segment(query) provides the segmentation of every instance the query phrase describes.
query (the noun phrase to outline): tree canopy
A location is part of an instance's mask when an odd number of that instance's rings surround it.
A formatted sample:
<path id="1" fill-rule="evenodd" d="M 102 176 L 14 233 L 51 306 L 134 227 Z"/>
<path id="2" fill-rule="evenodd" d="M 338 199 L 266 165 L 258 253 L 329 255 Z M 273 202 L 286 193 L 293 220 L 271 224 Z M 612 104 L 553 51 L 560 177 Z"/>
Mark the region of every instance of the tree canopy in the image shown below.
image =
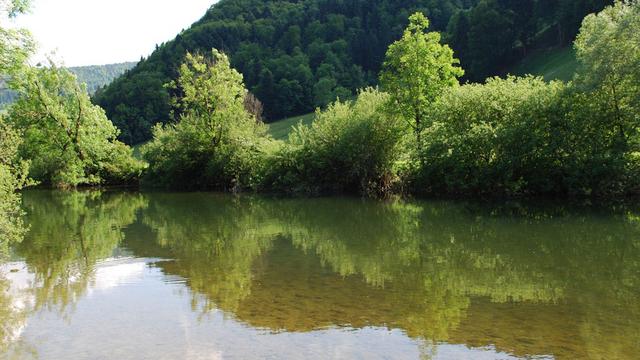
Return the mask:
<path id="1" fill-rule="evenodd" d="M 619 2 L 597 14 L 593 14 L 586 17 L 576 41 L 575 46 L 580 67 L 576 81 L 581 90 L 590 92 L 592 98 L 601 104 L 606 110 L 608 119 L 614 122 L 618 151 L 640 151 L 640 139 L 637 134 L 640 129 L 640 53 L 640 1 L 629 1 Z"/>
<path id="2" fill-rule="evenodd" d="M 18 148 L 22 142 L 21 133 L 7 122 L 4 114 L 0 113 L 0 261 L 6 255 L 7 245 L 21 240 L 25 230 L 22 220 L 22 211 L 20 207 L 20 197 L 17 191 L 27 184 L 27 170 L 28 164 L 18 158 Z M 0 75 L 7 76 L 15 76 L 24 68 L 27 57 L 33 52 L 33 42 L 27 30 L 19 30 L 4 28 L 0 22 Z M 27 10 L 29 3 L 25 0 L 0 0 L 0 20 L 4 20 L 4 16 L 13 17 Z"/>
<path id="3" fill-rule="evenodd" d="M 389 106 L 410 122 L 411 127 L 419 137 L 430 106 L 443 92 L 446 88 L 458 85 L 458 78 L 464 74 L 464 70 L 458 66 L 460 60 L 453 58 L 453 52 L 448 46 L 440 44 L 440 35 L 435 32 L 425 33 L 429 26 L 429 20 L 421 13 L 415 13 L 409 17 L 409 23 L 402 38 L 389 46 L 380 78 L 383 89 L 389 93 L 391 97 Z"/>
<path id="4" fill-rule="evenodd" d="M 258 165 L 256 161 L 261 151 L 261 143 L 267 140 L 264 125 L 256 119 L 255 115 L 246 110 L 245 103 L 248 93 L 244 86 L 242 74 L 231 68 L 228 56 L 214 49 L 209 56 L 188 54 L 180 68 L 180 77 L 169 85 L 182 95 L 173 99 L 179 119 L 177 123 L 163 126 L 158 125 L 153 129 L 154 137 L 152 141 L 143 147 L 144 158 L 149 162 L 148 180 L 157 184 L 173 187 L 238 189 L 251 186 L 255 183 L 254 175 Z"/>
<path id="5" fill-rule="evenodd" d="M 21 75 L 11 80 L 20 98 L 9 108 L 8 121 L 22 132 L 24 140 L 19 149 L 20 157 L 30 161 L 29 173 L 32 178 L 43 183 L 61 187 L 129 182 L 138 178 L 143 165 L 132 157 L 131 148 L 116 140 L 119 131 L 107 118 L 103 110 L 90 102 L 85 86 L 78 84 L 76 77 L 67 70 L 50 63 L 48 67 L 26 68 Z"/>

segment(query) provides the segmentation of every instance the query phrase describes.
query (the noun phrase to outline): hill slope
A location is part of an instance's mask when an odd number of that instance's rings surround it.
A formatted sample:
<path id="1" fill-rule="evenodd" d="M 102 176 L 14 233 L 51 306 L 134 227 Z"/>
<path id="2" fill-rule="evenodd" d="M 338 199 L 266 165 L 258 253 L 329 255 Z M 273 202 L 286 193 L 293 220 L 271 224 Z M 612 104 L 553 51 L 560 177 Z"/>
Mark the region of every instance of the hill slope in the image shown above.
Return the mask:
<path id="1" fill-rule="evenodd" d="M 80 82 L 86 83 L 88 93 L 93 94 L 100 88 L 105 86 L 124 73 L 135 66 L 136 62 L 127 62 L 122 63 L 103 65 L 97 65 L 74 67 L 70 67 L 69 70 L 76 75 Z M 15 98 L 15 94 L 3 86 L 2 82 L 0 82 L 0 108 L 12 102 Z"/>
<path id="2" fill-rule="evenodd" d="M 69 70 L 77 76 L 79 81 L 86 83 L 88 93 L 93 94 L 100 88 L 110 84 L 115 79 L 134 67 L 138 62 L 123 62 L 125 63 L 120 63 L 104 65 L 95 65 L 75 67 L 70 67 Z"/>
<path id="3" fill-rule="evenodd" d="M 294 127 L 301 123 L 305 125 L 310 125 L 313 121 L 315 117 L 315 113 L 311 113 L 303 115 L 287 118 L 268 124 L 269 128 L 269 134 L 274 138 L 280 140 L 287 140 L 289 134 Z"/>
<path id="4" fill-rule="evenodd" d="M 585 14 L 601 9 L 612 0 L 360 0 L 220 0 L 198 21 L 171 41 L 161 45 L 146 59 L 95 96 L 95 100 L 122 131 L 122 140 L 129 143 L 138 143 L 150 138 L 150 129 L 155 122 L 170 120 L 170 99 L 173 95 L 163 85 L 175 77 L 177 69 L 187 51 L 207 53 L 214 47 L 230 55 L 233 66 L 243 73 L 247 87 L 264 103 L 266 119 L 271 120 L 308 113 L 338 97 L 348 99 L 358 88 L 375 83 L 386 49 L 391 42 L 399 38 L 412 12 L 421 11 L 430 18 L 433 30 L 444 32 L 444 38 L 455 50 L 467 72 L 467 79 L 474 81 L 482 80 L 488 75 L 498 74 L 516 62 L 532 49 L 564 45 L 571 42 Z"/>
<path id="5" fill-rule="evenodd" d="M 560 80 L 567 81 L 571 80 L 577 68 L 578 64 L 576 58 L 575 52 L 572 47 L 564 47 L 564 48 L 545 50 L 536 52 L 526 57 L 509 71 L 511 73 L 515 75 L 521 75 L 530 74 L 543 76 L 547 80 Z"/>

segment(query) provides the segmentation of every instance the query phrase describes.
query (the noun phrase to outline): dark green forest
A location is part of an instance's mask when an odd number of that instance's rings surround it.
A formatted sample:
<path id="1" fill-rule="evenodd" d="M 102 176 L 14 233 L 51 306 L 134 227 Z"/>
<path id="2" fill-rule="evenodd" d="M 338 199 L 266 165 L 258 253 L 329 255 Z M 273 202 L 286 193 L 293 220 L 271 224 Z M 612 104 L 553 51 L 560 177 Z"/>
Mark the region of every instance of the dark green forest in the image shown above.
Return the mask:
<path id="1" fill-rule="evenodd" d="M 198 21 L 171 41 L 160 45 L 149 57 L 140 61 L 137 66 L 95 95 L 94 102 L 104 108 L 108 116 L 121 131 L 120 139 L 131 145 L 151 139 L 151 129 L 155 123 L 173 121 L 179 116 L 179 111 L 173 111 L 170 99 L 181 94 L 163 86 L 178 76 L 178 69 L 186 53 L 208 53 L 213 47 L 229 55 L 232 66 L 243 74 L 246 86 L 264 105 L 264 119 L 268 122 L 290 116 L 308 113 L 335 100 L 354 98 L 357 89 L 377 84 L 377 78 L 387 47 L 401 36 L 409 15 L 418 10 L 431 20 L 431 29 L 442 33 L 444 42 L 451 46 L 466 72 L 462 81 L 480 82 L 488 76 L 501 74 L 532 51 L 568 45 L 573 41 L 584 15 L 603 9 L 612 0 L 324 0 L 220 0 Z"/>

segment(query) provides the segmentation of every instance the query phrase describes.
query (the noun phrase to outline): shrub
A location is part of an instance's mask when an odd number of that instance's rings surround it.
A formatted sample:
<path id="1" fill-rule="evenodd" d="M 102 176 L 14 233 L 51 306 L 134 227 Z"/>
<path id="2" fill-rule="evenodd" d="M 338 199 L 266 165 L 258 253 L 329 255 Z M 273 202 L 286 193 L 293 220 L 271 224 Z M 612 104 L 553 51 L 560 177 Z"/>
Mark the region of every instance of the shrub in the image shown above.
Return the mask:
<path id="1" fill-rule="evenodd" d="M 419 160 L 413 180 L 414 191 L 424 193 L 478 194 L 483 193 L 515 195 L 513 194 L 563 192 L 562 173 L 566 158 L 571 155 L 564 139 L 569 129 L 562 116 L 561 99 L 565 86 L 559 82 L 546 83 L 540 78 L 510 78 L 506 79 L 492 78 L 485 84 L 468 84 L 447 92 L 434 106 L 429 115 L 430 124 L 423 132 L 423 141 L 418 154 Z"/>
<path id="2" fill-rule="evenodd" d="M 332 104 L 324 111 L 318 111 L 314 123 L 310 126 L 298 126 L 290 136 L 289 143 L 283 146 L 272 159 L 267 167 L 266 186 L 277 190 L 315 194 L 332 192 L 357 192 L 370 195 L 384 195 L 396 190 L 399 180 L 396 167 L 402 157 L 406 127 L 402 121 L 386 114 L 383 110 L 389 95 L 374 89 L 369 88 L 360 92 L 356 100 L 344 102 L 338 101 Z"/>

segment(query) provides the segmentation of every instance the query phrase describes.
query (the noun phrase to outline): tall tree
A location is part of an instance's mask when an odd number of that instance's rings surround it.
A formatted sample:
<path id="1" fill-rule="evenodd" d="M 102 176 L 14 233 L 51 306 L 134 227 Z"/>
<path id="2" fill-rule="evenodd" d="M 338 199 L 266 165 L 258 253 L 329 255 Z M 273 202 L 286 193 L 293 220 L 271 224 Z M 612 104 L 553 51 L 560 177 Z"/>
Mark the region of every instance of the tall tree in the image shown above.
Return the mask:
<path id="1" fill-rule="evenodd" d="M 141 170 L 141 164 L 132 157 L 132 149 L 117 140 L 118 130 L 109 120 L 101 108 L 91 103 L 84 85 L 78 84 L 76 77 L 67 70 L 52 63 L 47 67 L 39 67 L 26 69 L 21 76 L 15 78 L 11 81 L 19 94 L 19 100 L 9 108 L 9 120 L 11 124 L 22 131 L 24 135 L 24 142 L 20 147 L 20 157 L 31 161 L 30 176 L 39 181 L 56 186 L 66 187 L 87 184 L 121 183 L 136 180 Z"/>
<path id="2" fill-rule="evenodd" d="M 27 184 L 27 163 L 16 158 L 21 141 L 21 133 L 5 121 L 4 115 L 0 113 L 0 261 L 7 252 L 7 246 L 11 243 L 18 242 L 22 239 L 25 229 L 22 222 L 22 211 L 20 207 L 20 195 L 16 192 Z M 34 50 L 33 42 L 27 30 L 5 28 L 0 21 L 0 76 L 14 76 L 24 68 L 26 60 Z M 29 0 L 0 0 L 0 20 L 4 22 L 8 18 L 12 18 L 27 11 L 29 4 Z"/>
<path id="3" fill-rule="evenodd" d="M 636 152 L 640 145 L 638 134 L 640 126 L 640 0 L 619 1 L 613 6 L 607 7 L 600 13 L 587 16 L 584 21 L 575 43 L 575 47 L 580 65 L 575 82 L 585 90 L 592 92 L 594 100 L 600 100 L 608 115 L 609 124 L 614 127 L 612 132 L 616 134 L 615 147 L 619 152 L 628 152 L 630 146 L 635 146 Z"/>
<path id="4" fill-rule="evenodd" d="M 459 60 L 454 58 L 452 49 L 448 46 L 440 44 L 440 34 L 436 32 L 426 32 L 429 26 L 429 20 L 421 13 L 415 13 L 409 17 L 409 24 L 400 40 L 393 43 L 388 49 L 380 78 L 383 89 L 390 93 L 390 107 L 408 121 L 416 136 L 417 143 L 420 147 L 420 133 L 423 129 L 429 107 L 442 93 L 446 88 L 459 85 L 458 78 L 464 74 L 463 69 L 458 66 Z"/>
<path id="5" fill-rule="evenodd" d="M 169 85 L 182 95 L 172 100 L 178 112 L 178 123 L 154 127 L 154 139 L 143 148 L 143 155 L 149 163 L 148 178 L 156 184 L 171 187 L 230 189 L 236 190 L 253 184 L 252 176 L 257 165 L 255 160 L 259 152 L 258 145 L 266 131 L 264 125 L 251 113 L 245 108 L 245 100 L 248 93 L 244 86 L 242 75 L 231 67 L 228 57 L 214 49 L 210 56 L 186 54 L 185 62 L 180 66 L 178 79 Z"/>

